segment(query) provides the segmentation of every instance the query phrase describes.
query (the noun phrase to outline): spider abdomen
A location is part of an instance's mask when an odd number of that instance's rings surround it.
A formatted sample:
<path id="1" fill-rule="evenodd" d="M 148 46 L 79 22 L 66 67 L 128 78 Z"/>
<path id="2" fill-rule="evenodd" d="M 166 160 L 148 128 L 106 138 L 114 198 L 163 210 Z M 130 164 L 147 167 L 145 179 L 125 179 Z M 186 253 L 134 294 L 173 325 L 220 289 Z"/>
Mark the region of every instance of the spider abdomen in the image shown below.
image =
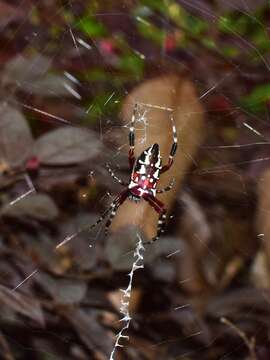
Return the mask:
<path id="1" fill-rule="evenodd" d="M 161 164 L 161 158 L 158 144 L 155 144 L 143 151 L 141 155 L 137 159 L 134 166 L 131 176 L 131 180 L 129 186 L 130 191 L 133 195 L 141 197 L 146 193 L 152 193 L 155 197 L 156 191 L 156 187 L 160 176 Z"/>

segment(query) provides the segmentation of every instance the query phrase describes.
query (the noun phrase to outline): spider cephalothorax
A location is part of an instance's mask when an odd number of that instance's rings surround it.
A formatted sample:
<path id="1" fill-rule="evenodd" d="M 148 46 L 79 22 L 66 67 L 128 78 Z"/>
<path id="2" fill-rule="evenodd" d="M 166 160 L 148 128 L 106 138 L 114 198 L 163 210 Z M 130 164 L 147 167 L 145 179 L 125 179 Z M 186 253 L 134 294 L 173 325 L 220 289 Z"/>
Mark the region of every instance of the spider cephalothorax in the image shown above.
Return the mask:
<path id="1" fill-rule="evenodd" d="M 133 201 L 139 201 L 142 199 L 146 201 L 158 212 L 159 216 L 157 234 L 152 240 L 153 241 L 157 240 L 164 231 L 166 216 L 166 210 L 162 202 L 156 198 L 156 194 L 168 191 L 172 188 L 172 183 L 164 189 L 157 189 L 157 185 L 161 174 L 168 170 L 173 163 L 173 158 L 177 149 L 177 138 L 176 129 L 174 123 L 172 127 L 173 133 L 173 142 L 170 153 L 168 163 L 162 167 L 162 161 L 158 144 L 154 144 L 142 152 L 140 156 L 136 159 L 134 155 L 135 137 L 134 128 L 137 111 L 137 105 L 135 105 L 133 113 L 129 135 L 129 143 L 130 147 L 129 154 L 129 162 L 131 174 L 129 183 L 127 184 L 117 177 L 108 165 L 107 166 L 110 175 L 122 185 L 127 188 L 118 195 L 109 207 L 91 228 L 95 226 L 104 219 L 107 214 L 111 213 L 106 223 L 105 230 L 106 234 L 119 206 L 128 198 Z"/>

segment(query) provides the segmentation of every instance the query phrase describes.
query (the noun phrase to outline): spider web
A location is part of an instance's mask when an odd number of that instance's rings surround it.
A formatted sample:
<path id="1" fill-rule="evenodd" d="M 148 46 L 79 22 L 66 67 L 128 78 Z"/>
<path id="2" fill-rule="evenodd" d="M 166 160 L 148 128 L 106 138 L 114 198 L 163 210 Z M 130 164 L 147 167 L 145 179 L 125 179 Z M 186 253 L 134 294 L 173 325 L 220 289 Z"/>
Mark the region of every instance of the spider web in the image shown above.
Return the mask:
<path id="1" fill-rule="evenodd" d="M 56 16 L 65 14 L 58 46 L 35 40 L 44 37 L 41 26 L 26 35 L 26 52 L 34 51 L 54 62 L 62 77 L 51 79 L 61 83 L 56 91 L 46 77 L 50 70 L 45 70 L 40 82 L 33 84 L 27 77 L 33 71 L 31 63 L 22 77 L 3 98 L 7 103 L 20 105 L 37 136 L 41 131 L 35 123 L 43 122 L 89 130 L 97 133 L 101 143 L 111 144 L 113 150 L 110 154 L 114 164 L 121 170 L 128 149 L 127 138 L 129 123 L 123 124 L 116 118 L 121 102 L 130 92 L 131 87 L 143 81 L 149 74 L 121 83 L 119 73 L 113 68 L 118 56 L 112 34 L 120 32 L 126 36 L 131 50 L 141 60 L 147 63 L 158 48 L 158 55 L 174 68 L 175 64 L 184 68 L 188 74 L 192 73 L 201 101 L 205 105 L 204 115 L 213 122 L 208 121 L 206 132 L 210 134 L 200 148 L 196 165 L 188 172 L 183 195 L 178 198 L 166 236 L 153 246 L 158 255 L 149 260 L 146 265 L 155 276 L 149 276 L 147 270 L 141 270 L 136 283 L 139 289 L 145 271 L 149 287 L 153 288 L 153 300 L 147 298 L 150 294 L 144 287 L 138 292 L 147 305 L 132 316 L 134 323 L 126 334 L 134 339 L 123 348 L 124 358 L 143 358 L 143 347 L 148 348 L 147 355 L 150 360 L 152 350 L 160 359 L 201 358 L 227 358 L 236 359 L 248 353 L 248 347 L 227 328 L 219 323 L 219 318 L 228 314 L 260 342 L 258 348 L 262 353 L 267 351 L 267 341 L 264 334 L 265 325 L 261 319 L 252 324 L 251 318 L 258 314 L 258 305 L 252 291 L 248 292 L 245 285 L 253 285 L 239 270 L 248 271 L 246 264 L 255 245 L 239 243 L 239 248 L 234 247 L 234 238 L 226 237 L 226 231 L 232 226 L 236 226 L 236 237 L 248 236 L 242 228 L 255 212 L 248 208 L 256 206 L 246 179 L 254 186 L 255 181 L 270 159 L 268 155 L 268 107 L 264 107 L 264 112 L 253 112 L 236 100 L 246 93 L 246 89 L 257 76 L 256 84 L 265 83 L 261 79 L 262 73 L 268 80 L 269 58 L 250 39 L 225 24 L 237 46 L 247 55 L 253 52 L 259 66 L 248 67 L 246 63 L 227 57 L 217 48 L 202 48 L 200 43 L 186 51 L 193 64 L 191 68 L 174 43 L 181 34 L 174 34 L 176 26 L 150 2 L 142 3 L 136 15 L 126 10 L 96 11 L 96 19 L 108 26 L 112 23 L 111 33 L 100 36 L 88 36 L 68 19 L 72 15 L 81 26 L 91 26 L 86 22 L 82 4 L 78 1 L 61 4 L 52 2 L 51 6 L 58 11 L 49 15 L 48 28 L 58 21 Z M 94 233 L 80 232 L 81 223 L 86 229 L 95 217 L 89 218 L 94 210 L 97 214 L 111 202 L 113 196 L 105 191 L 117 192 L 110 180 L 104 182 L 105 174 L 101 169 L 107 160 L 102 153 L 99 160 L 100 166 L 93 166 L 93 159 L 87 163 L 88 170 L 82 169 L 82 174 L 91 183 L 100 184 L 106 189 L 95 204 L 88 197 L 85 185 L 80 196 L 90 201 L 91 209 L 81 201 L 75 212 L 82 214 L 76 224 L 76 229 L 62 220 L 60 238 L 56 249 L 62 248 L 64 261 L 71 261 L 65 252 L 68 246 L 76 247 L 76 242 L 87 244 L 89 259 L 101 250 L 99 243 L 102 226 Z M 93 339 L 93 354 L 89 349 L 90 345 L 84 340 L 73 348 L 68 338 L 61 337 L 57 346 L 57 331 L 52 331 L 50 337 L 44 330 L 40 330 L 44 336 L 23 353 L 33 353 L 39 358 L 43 352 L 56 357 L 61 355 L 60 349 L 66 342 L 72 349 L 71 358 L 82 356 L 101 356 L 102 351 Z M 162 24 L 164 31 L 177 37 L 165 38 L 163 46 L 147 49 L 145 42 L 149 44 L 157 40 L 146 37 L 141 47 L 136 45 L 136 35 L 128 33 L 128 24 L 135 19 L 147 29 L 153 26 L 147 15 L 150 10 L 158 25 Z M 197 262 L 201 264 L 205 259 L 204 274 L 214 295 L 206 298 L 209 321 L 199 315 L 195 276 L 188 267 L 188 258 L 192 255 L 205 257 Z M 198 249 L 186 244 L 177 226 L 182 218 L 182 212 L 196 214 L 196 220 L 213 233 L 210 241 L 195 232 Z M 9 287 L 16 293 L 35 294 L 35 286 L 42 287 L 41 283 L 35 282 L 43 271 L 31 257 L 23 255 L 29 265 L 21 271 L 22 277 Z M 114 83 L 103 95 L 95 96 L 96 89 L 91 88 L 92 74 L 86 72 L 93 65 L 86 62 L 88 54 L 101 62 L 105 73 Z M 180 4 L 184 9 L 211 24 L 217 24 L 220 20 L 220 15 L 208 2 L 182 1 L 169 3 Z M 220 2 L 219 11 L 234 11 L 245 16 L 268 31 L 264 24 L 260 24 L 252 4 L 248 1 L 235 2 L 226 0 Z M 9 200 L 9 207 L 13 207 L 31 194 L 39 192 L 32 177 L 25 174 Z M 148 116 L 152 108 L 158 108 L 159 104 L 139 103 L 139 116 L 135 124 L 142 144 L 147 143 L 148 125 Z M 159 328 L 163 323 L 157 321 L 164 308 L 169 319 L 181 329 L 181 335 L 167 331 L 152 331 L 156 323 Z M 114 291 L 103 292 L 113 300 L 124 283 L 116 267 Z M 33 15 L 35 7 L 30 4 L 28 14 L 24 14 L 17 32 L 13 35 L 15 40 L 20 37 L 18 32 Z M 50 91 L 56 94 L 57 105 L 44 106 Z M 20 348 L 20 337 L 6 333 L 7 341 Z M 108 334 L 108 338 L 114 339 L 117 317 L 113 317 L 114 322 L 107 320 L 107 326 L 114 331 Z M 227 253 L 228 259 L 224 259 L 219 248 L 225 249 L 227 241 L 234 250 Z M 263 239 L 265 233 L 253 229 L 252 238 Z M 13 12 L 23 10 L 24 3 L 14 2 Z M 238 286 L 239 297 L 224 292 Z M 75 64 L 62 61 L 67 50 Z M 251 301 L 241 305 L 240 300 L 246 294 L 251 296 Z M 239 310 L 235 313 L 227 310 L 229 302 Z M 165 305 L 156 300 L 157 294 L 170 303 Z M 5 38 L 2 50 L 9 49 L 10 40 Z M 261 295 L 268 307 L 267 292 L 260 290 Z M 216 71 L 224 62 L 230 70 Z M 74 108 L 63 109 L 68 98 Z M 166 114 L 173 109 L 165 108 L 160 103 L 160 110 Z M 78 265 L 85 257 L 85 253 L 76 257 Z M 58 176 L 58 168 L 53 168 L 50 176 Z M 232 340 L 224 345 L 224 332 Z M 27 95 L 15 96 L 21 89 L 26 90 Z M 121 248 L 124 258 L 133 255 Z M 210 72 L 204 75 L 205 68 L 208 59 Z M 227 226 L 219 228 L 224 215 Z M 51 291 L 56 293 L 55 302 L 59 301 L 55 287 L 51 286 Z M 79 338 L 84 339 L 83 330 L 77 330 Z M 210 209 L 204 209 L 205 201 L 210 201 Z M 90 272 L 99 269 L 97 260 Z M 224 269 L 225 275 L 221 277 L 217 268 Z M 242 79 L 242 86 L 236 86 L 238 78 Z M 209 194 L 209 183 L 213 188 L 213 195 Z M 206 186 L 204 179 L 212 175 Z M 94 344 L 98 349 L 98 354 L 94 355 Z M 90 339 L 93 330 L 87 327 Z M 69 109 L 75 117 L 71 119 L 68 113 Z M 61 275 L 67 278 L 63 266 Z M 159 286 L 165 287 L 167 291 L 159 290 Z M 161 74 L 166 70 L 159 65 Z M 62 175 L 66 173 L 65 168 L 60 170 Z M 151 312 L 151 304 L 157 313 Z M 128 176 L 125 170 L 120 175 Z M 200 59 L 200 52 L 206 56 Z M 238 222 L 232 219 L 238 215 Z M 99 324 L 106 325 L 106 319 Z M 174 279 L 166 282 L 166 277 Z M 45 241 L 38 235 L 40 242 Z M 221 266 L 226 260 L 227 266 Z M 41 101 L 43 92 L 45 100 Z M 186 268 L 180 266 L 182 261 Z M 220 345 L 221 350 L 215 354 Z M 57 32 L 58 28 L 50 30 Z"/>

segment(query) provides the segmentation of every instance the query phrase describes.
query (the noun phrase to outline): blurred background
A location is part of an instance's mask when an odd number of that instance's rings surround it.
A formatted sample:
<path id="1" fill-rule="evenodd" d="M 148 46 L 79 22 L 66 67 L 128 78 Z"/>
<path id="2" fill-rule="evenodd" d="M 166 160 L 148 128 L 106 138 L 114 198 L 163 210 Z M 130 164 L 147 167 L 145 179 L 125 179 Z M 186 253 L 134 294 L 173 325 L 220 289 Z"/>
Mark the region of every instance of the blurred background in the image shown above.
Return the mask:
<path id="1" fill-rule="evenodd" d="M 6 360 L 29 359 L 114 359 L 159 360 L 270 359 L 270 291 L 270 187 L 269 122 L 270 78 L 269 3 L 263 0 L 180 0 L 72 1 L 42 0 L 0 1 L 0 213 L 0 305 L 0 357 Z M 135 204 L 128 200 L 119 210 L 108 237 L 104 237 L 104 223 L 89 232 L 89 228 L 123 188 L 111 178 L 105 166 L 109 163 L 116 175 L 128 181 L 130 174 L 128 163 L 128 134 L 133 107 L 137 103 L 135 155 L 154 143 L 160 144 L 164 163 L 168 160 L 172 139 L 171 113 L 176 124 L 179 146 L 173 167 L 161 178 L 161 188 L 175 178 L 172 191 L 158 196 L 170 211 L 165 235 L 142 251 L 144 268 L 134 273 L 129 310 L 132 319 L 121 343 L 112 357 L 116 336 L 124 324 L 120 310 L 123 289 L 127 288 L 138 235 L 147 240 L 157 231 L 157 216 L 148 204 Z"/>

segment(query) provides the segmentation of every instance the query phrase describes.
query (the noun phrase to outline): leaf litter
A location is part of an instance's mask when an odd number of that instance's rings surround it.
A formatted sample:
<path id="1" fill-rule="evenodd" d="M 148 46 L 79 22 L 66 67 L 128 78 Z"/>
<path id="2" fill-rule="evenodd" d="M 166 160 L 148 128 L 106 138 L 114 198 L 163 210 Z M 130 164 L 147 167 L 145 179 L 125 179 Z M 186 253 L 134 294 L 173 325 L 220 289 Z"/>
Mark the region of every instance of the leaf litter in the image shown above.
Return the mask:
<path id="1" fill-rule="evenodd" d="M 75 217 L 89 217 L 89 222 L 106 207 L 120 188 L 112 184 L 102 165 L 111 159 L 125 179 L 129 176 L 127 164 L 127 125 L 130 119 L 128 104 L 137 101 L 164 109 L 174 107 L 177 96 L 179 100 L 176 116 L 180 117 L 181 158 L 176 159 L 173 176 L 178 177 L 173 198 L 162 197 L 171 207 L 168 232 L 159 242 L 146 249 L 145 268 L 136 274 L 133 285 L 132 318 L 128 332 L 129 342 L 117 352 L 118 359 L 215 359 L 223 357 L 269 359 L 269 301 L 267 169 L 269 165 L 268 146 L 268 114 L 269 110 L 267 42 L 261 30 L 265 30 L 269 15 L 261 1 L 255 6 L 253 2 L 246 0 L 240 4 L 230 1 L 219 1 L 216 9 L 211 2 L 171 2 L 165 10 L 163 2 L 144 2 L 122 6 L 113 1 L 109 4 L 96 4 L 96 19 L 89 17 L 89 9 L 81 0 L 60 9 L 58 2 L 40 3 L 27 16 L 22 6 L 1 4 L 1 40 L 5 47 L 5 54 L 1 56 L 1 91 L 0 118 L 1 223 L 0 254 L 2 258 L 0 296 L 2 313 L 1 320 L 0 349 L 7 359 L 34 358 L 107 359 L 112 351 L 121 316 L 117 303 L 113 304 L 112 295 L 127 286 L 134 244 L 132 236 L 139 228 L 150 234 L 156 221 L 152 214 L 128 206 L 116 220 L 111 236 L 105 240 L 101 228 L 92 233 L 83 232 L 69 244 L 55 250 L 58 241 L 80 229 L 74 222 Z M 151 138 L 158 138 L 164 148 L 170 144 L 165 112 L 154 116 L 156 123 L 151 123 L 151 112 L 146 111 L 147 125 L 142 116 L 138 125 L 138 141 L 142 149 Z M 167 100 L 162 92 L 157 95 L 154 91 L 166 88 L 165 74 L 172 71 L 174 79 L 167 88 L 175 88 Z M 190 98 L 195 95 L 194 84 L 203 105 L 197 108 Z M 38 160 L 36 169 L 27 165 L 34 155 Z M 118 117 L 119 99 L 124 100 L 123 114 Z M 34 191 L 30 193 L 26 175 L 30 177 Z M 144 27 L 137 24 L 134 13 L 141 17 Z M 147 28 L 158 30 L 154 38 Z M 202 123 L 199 113 L 208 120 Z M 157 81 L 155 87 L 148 79 Z M 82 25 L 75 25 L 78 17 Z M 14 193 L 19 201 L 14 202 Z"/>

